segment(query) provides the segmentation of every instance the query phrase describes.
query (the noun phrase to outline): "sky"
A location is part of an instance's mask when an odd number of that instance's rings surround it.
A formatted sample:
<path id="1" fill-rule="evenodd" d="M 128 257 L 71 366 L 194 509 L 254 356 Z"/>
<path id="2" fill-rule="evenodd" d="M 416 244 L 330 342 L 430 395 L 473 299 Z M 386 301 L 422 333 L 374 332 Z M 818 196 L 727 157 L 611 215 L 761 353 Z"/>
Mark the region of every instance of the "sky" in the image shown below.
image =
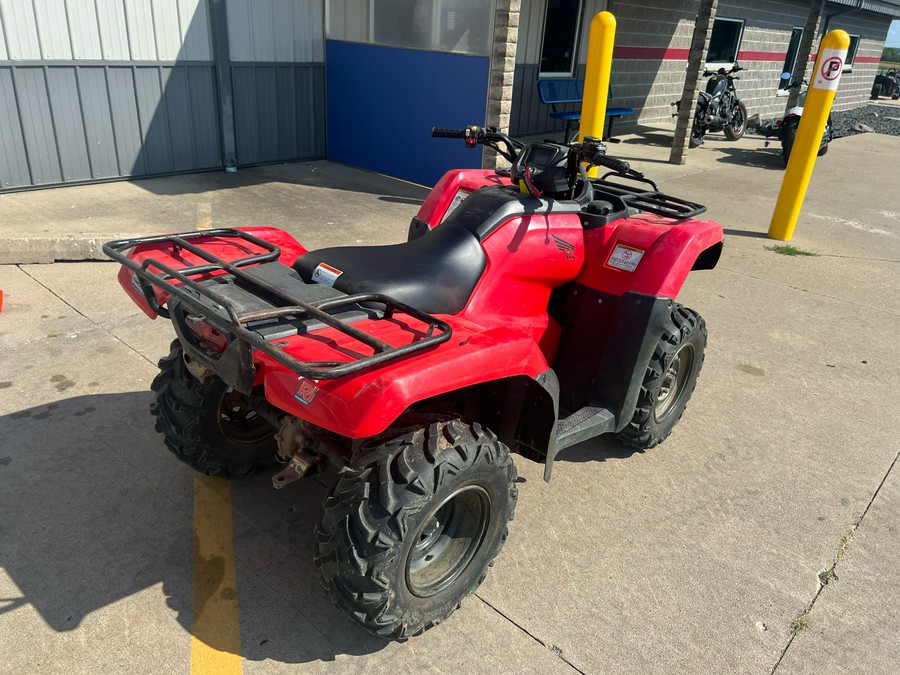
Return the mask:
<path id="1" fill-rule="evenodd" d="M 894 20 L 891 25 L 885 44 L 886 47 L 900 47 L 900 20 Z"/>

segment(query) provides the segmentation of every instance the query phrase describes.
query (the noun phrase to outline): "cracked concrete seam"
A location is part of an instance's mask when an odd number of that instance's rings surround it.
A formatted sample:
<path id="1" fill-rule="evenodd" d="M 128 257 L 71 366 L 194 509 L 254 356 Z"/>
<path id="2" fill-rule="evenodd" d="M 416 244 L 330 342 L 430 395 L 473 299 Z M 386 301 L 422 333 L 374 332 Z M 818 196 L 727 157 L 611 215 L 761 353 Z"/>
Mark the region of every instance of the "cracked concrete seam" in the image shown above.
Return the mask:
<path id="1" fill-rule="evenodd" d="M 842 537 L 833 560 L 831 566 L 817 573 L 818 587 L 812 599 L 792 623 L 790 638 L 770 671 L 770 675 L 776 672 L 797 636 L 802 630 L 806 629 L 816 603 L 829 582 L 838 580 L 835 570 L 844 559 L 849 551 L 855 532 L 859 529 L 886 481 L 900 459 L 900 451 L 898 451 L 859 518 L 853 523 L 846 534 Z"/>
<path id="2" fill-rule="evenodd" d="M 522 625 L 518 623 L 476 592 L 472 595 L 505 620 L 517 628 L 526 635 L 552 653 L 559 659 L 574 670 L 582 675 L 587 674 L 566 658 L 559 647 L 553 644 L 549 644 L 532 633 Z"/>
<path id="3" fill-rule="evenodd" d="M 89 333 L 94 330 L 99 330 L 107 334 L 119 342 L 128 349 L 155 367 L 157 366 L 156 362 L 146 356 L 119 337 L 112 332 L 112 327 L 96 322 L 78 309 L 35 276 L 29 273 L 28 270 L 24 269 L 24 265 L 15 265 L 19 270 L 74 312 L 91 324 L 91 328 L 88 328 L 82 331 L 78 330 L 67 332 L 65 336 L 71 338 L 78 337 Z M 45 338 L 35 338 L 35 340 L 41 340 Z M 136 312 L 133 316 L 140 316 Z"/>

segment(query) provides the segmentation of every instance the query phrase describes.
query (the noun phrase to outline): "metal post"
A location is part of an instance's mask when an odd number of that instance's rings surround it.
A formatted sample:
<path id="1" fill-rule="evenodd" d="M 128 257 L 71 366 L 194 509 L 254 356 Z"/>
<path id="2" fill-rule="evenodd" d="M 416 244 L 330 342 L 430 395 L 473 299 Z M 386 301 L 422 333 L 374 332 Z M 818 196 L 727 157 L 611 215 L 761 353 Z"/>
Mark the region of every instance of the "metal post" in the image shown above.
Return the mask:
<path id="1" fill-rule="evenodd" d="M 602 139 L 605 127 L 607 102 L 610 83 L 610 75 L 616 27 L 616 20 L 610 12 L 604 11 L 595 15 L 591 21 L 579 136 L 580 141 L 589 136 Z M 599 169 L 594 166 L 589 172 L 589 177 L 596 177 Z"/>
<path id="2" fill-rule="evenodd" d="M 221 122 L 221 148 L 225 171 L 233 172 L 237 170 L 236 143 L 233 94 L 230 63 L 231 65 L 228 31 L 227 9 L 225 0 L 211 0 L 210 7 L 212 15 L 213 31 L 213 48 L 217 79 Z"/>
<path id="3" fill-rule="evenodd" d="M 844 30 L 836 30 L 829 33 L 822 39 L 802 115 L 768 233 L 769 238 L 786 241 L 791 239 L 805 195 L 844 64 L 850 41 L 849 35 Z"/>

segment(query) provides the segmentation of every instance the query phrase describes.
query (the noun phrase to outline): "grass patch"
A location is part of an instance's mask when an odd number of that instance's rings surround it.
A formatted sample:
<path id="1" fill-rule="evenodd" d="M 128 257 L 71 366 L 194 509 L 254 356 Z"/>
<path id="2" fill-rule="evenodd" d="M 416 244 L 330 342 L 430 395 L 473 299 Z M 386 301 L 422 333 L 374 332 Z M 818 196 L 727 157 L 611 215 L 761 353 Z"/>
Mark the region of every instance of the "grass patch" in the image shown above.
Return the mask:
<path id="1" fill-rule="evenodd" d="M 817 257 L 819 254 L 801 249 L 791 245 L 776 245 L 774 246 L 765 246 L 766 250 L 769 250 L 781 255 L 792 256 L 802 256 Z"/>
<path id="2" fill-rule="evenodd" d="M 808 628 L 809 624 L 809 610 L 805 610 L 800 616 L 796 618 L 792 624 L 792 630 L 795 634 Z"/>
<path id="3" fill-rule="evenodd" d="M 59 337 L 59 334 L 54 332 L 52 332 L 47 334 L 47 338 L 53 339 Z"/>

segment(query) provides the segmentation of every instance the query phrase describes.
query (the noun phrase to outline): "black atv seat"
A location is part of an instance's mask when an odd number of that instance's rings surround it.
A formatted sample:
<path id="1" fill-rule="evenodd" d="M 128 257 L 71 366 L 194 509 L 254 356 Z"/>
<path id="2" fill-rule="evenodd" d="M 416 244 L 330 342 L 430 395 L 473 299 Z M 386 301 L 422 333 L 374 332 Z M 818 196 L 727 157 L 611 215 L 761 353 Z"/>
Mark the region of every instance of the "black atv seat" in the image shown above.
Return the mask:
<path id="1" fill-rule="evenodd" d="M 318 265 L 324 264 L 340 272 L 333 284 L 334 288 L 347 294 L 366 293 L 379 293 L 428 313 L 437 314 L 455 314 L 464 308 L 486 266 L 486 256 L 478 239 L 471 231 L 446 223 L 416 239 L 402 244 L 379 246 L 355 246 L 326 248 L 312 251 L 297 259 L 293 267 L 306 282 L 311 282 Z"/>

